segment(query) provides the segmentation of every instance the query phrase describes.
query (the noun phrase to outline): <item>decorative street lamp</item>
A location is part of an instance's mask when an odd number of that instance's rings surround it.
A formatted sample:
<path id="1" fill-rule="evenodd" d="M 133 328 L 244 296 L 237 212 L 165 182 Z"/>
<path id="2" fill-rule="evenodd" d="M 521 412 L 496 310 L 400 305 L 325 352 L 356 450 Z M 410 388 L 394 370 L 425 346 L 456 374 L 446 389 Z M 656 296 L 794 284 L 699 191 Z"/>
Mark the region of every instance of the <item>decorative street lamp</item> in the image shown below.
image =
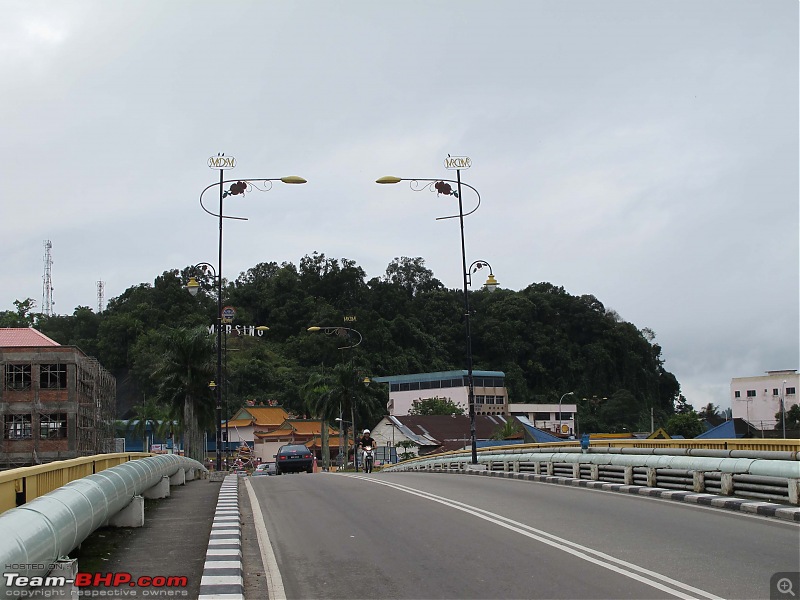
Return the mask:
<path id="1" fill-rule="evenodd" d="M 477 450 L 475 420 L 474 385 L 473 376 L 473 361 L 471 339 L 468 287 L 471 283 L 471 272 L 474 266 L 475 271 L 489 265 L 484 261 L 476 261 L 467 269 L 464 233 L 464 217 L 472 214 L 479 208 L 481 201 L 479 192 L 473 187 L 461 181 L 460 172 L 461 168 L 469 168 L 471 162 L 468 157 L 448 157 L 445 161 L 445 167 L 449 169 L 456 169 L 457 180 L 441 179 L 411 178 L 403 178 L 392 176 L 384 176 L 375 181 L 379 184 L 395 184 L 404 181 L 408 181 L 413 191 L 421 191 L 427 189 L 440 195 L 453 196 L 457 198 L 459 211 L 457 215 L 452 215 L 436 218 L 441 220 L 459 217 L 460 227 L 464 306 L 465 340 L 466 350 L 471 448 L 471 461 L 473 465 L 477 464 Z M 468 212 L 464 214 L 462 199 L 462 185 L 471 189 L 477 196 L 477 205 Z M 490 268 L 490 276 L 485 286 L 487 290 L 491 291 L 497 288 L 497 283 Z M 457 188 L 454 190 L 451 184 L 456 184 Z"/>
<path id="2" fill-rule="evenodd" d="M 206 187 L 200 194 L 200 205 L 205 212 L 217 218 L 219 223 L 218 254 L 218 265 L 215 273 L 217 288 L 217 321 L 216 325 L 217 347 L 217 363 L 216 372 L 217 381 L 222 382 L 222 302 L 223 219 L 247 220 L 246 218 L 227 215 L 223 215 L 223 199 L 232 195 L 242 195 L 254 189 L 261 191 L 269 191 L 272 187 L 272 182 L 279 181 L 288 184 L 305 184 L 306 180 L 298 176 L 290 176 L 279 178 L 253 178 L 224 180 L 224 171 L 236 167 L 236 160 L 233 156 L 225 157 L 224 153 L 214 157 L 210 157 L 207 164 L 210 168 L 219 170 L 219 182 Z M 222 385 L 215 385 L 216 397 L 216 470 L 221 472 L 222 466 L 221 442 L 222 434 L 221 416 L 222 412 Z M 203 203 L 203 196 L 208 190 L 219 185 L 219 212 L 215 213 L 207 209 Z M 224 189 L 225 184 L 231 184 L 228 189 Z M 199 286 L 194 286 L 194 294 Z M 187 284 L 191 292 L 192 288 Z"/>
<path id="3" fill-rule="evenodd" d="M 560 436 L 562 432 L 562 414 L 561 410 L 562 404 L 564 397 L 569 396 L 574 396 L 574 391 L 563 394 L 559 400 L 559 416 L 558 423 L 559 421 L 558 432 Z"/>
<path id="4" fill-rule="evenodd" d="M 354 329 L 346 327 L 329 327 L 311 326 L 306 330 L 310 332 L 322 332 L 328 335 L 335 335 L 346 338 L 349 343 L 349 333 L 353 333 L 358 336 L 358 340 L 352 344 L 341 346 L 337 349 L 342 350 L 351 349 L 357 347 L 363 340 L 361 333 Z M 350 423 L 352 427 L 354 443 L 354 466 L 356 463 L 355 447 L 356 437 L 354 414 L 355 394 L 355 387 L 353 384 L 351 399 L 351 419 Z M 326 455 L 328 448 L 323 448 L 323 458 L 327 463 L 330 457 Z M 351 370 L 353 370 L 353 358 L 351 354 Z M 341 453 L 343 449 L 340 442 L 339 452 Z M 346 421 L 342 421 L 340 416 L 339 422 L 346 423 Z M 364 383 L 369 383 L 367 378 Z M 327 441 L 327 433 L 324 439 Z M 340 430 L 340 441 L 342 436 Z M 346 464 L 346 453 L 345 455 L 345 466 Z"/>

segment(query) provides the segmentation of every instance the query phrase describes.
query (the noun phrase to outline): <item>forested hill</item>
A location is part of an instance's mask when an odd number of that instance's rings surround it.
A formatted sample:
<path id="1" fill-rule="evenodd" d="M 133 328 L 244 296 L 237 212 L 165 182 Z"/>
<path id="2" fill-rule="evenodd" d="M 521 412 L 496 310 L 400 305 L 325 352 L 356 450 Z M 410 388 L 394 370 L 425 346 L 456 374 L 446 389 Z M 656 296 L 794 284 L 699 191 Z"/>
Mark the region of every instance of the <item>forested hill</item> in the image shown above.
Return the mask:
<path id="1" fill-rule="evenodd" d="M 316 252 L 293 264 L 259 263 L 224 286 L 224 305 L 236 307 L 236 325 L 268 325 L 269 331 L 258 337 L 227 337 L 228 404 L 234 409 L 250 399 L 260 402 L 274 401 L 303 414 L 302 390 L 312 372 L 344 362 L 360 375 L 379 376 L 466 368 L 463 291 L 446 289 L 419 257 L 394 259 L 383 276 L 367 280 L 364 270 L 348 259 L 334 260 Z M 659 424 L 672 414 L 681 389 L 675 377 L 664 369 L 660 350 L 651 332 L 624 321 L 592 295 L 573 296 L 551 283 L 534 283 L 519 291 L 501 289 L 491 292 L 477 288 L 470 293 L 474 369 L 505 371 L 511 402 L 556 402 L 563 393 L 573 390 L 580 403 L 581 430 L 649 430 L 651 407 Z M 87 307 L 78 307 L 71 316 L 45 316 L 33 314 L 30 301 L 16 302 L 17 311 L 0 312 L 0 326 L 32 325 L 62 344 L 76 345 L 115 374 L 120 384 L 119 417 L 143 397 L 155 396 L 160 382 L 155 380 L 167 330 L 209 326 L 215 321 L 216 299 L 212 275 L 198 277 L 203 291 L 193 298 L 184 287 L 193 268 L 166 271 L 151 284 L 134 285 L 108 303 L 107 309 L 99 316 Z M 314 326 L 347 326 L 361 333 L 363 342 L 353 350 L 336 350 L 349 342 L 306 330 Z M 356 403 L 360 421 L 378 419 L 385 407 L 378 401 Z"/>

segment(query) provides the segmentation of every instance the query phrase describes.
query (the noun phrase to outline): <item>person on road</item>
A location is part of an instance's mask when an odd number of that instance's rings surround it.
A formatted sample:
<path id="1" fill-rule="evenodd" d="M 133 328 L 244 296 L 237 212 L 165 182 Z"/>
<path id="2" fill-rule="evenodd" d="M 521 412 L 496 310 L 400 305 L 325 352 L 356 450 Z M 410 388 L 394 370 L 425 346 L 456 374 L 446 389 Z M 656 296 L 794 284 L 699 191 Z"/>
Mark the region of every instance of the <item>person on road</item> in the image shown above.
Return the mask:
<path id="1" fill-rule="evenodd" d="M 364 468 L 363 449 L 368 446 L 375 448 L 376 444 L 374 438 L 371 437 L 369 429 L 365 429 L 363 433 L 361 438 L 359 438 L 358 445 L 359 453 L 361 457 L 361 462 L 362 468 Z"/>

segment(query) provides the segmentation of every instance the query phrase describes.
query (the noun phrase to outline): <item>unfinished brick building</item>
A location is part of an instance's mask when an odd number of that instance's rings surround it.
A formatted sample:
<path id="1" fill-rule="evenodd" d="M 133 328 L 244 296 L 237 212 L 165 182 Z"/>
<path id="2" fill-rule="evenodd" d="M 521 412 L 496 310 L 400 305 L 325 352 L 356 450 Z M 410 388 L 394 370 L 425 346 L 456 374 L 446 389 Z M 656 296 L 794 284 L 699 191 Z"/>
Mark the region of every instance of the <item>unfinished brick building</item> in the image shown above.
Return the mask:
<path id="1" fill-rule="evenodd" d="M 0 415 L 3 425 L 2 452 L 0 456 L 0 470 L 108 452 L 113 449 L 113 418 L 116 395 L 116 379 L 94 359 L 87 356 L 76 346 L 62 346 L 33 328 L 0 328 Z"/>

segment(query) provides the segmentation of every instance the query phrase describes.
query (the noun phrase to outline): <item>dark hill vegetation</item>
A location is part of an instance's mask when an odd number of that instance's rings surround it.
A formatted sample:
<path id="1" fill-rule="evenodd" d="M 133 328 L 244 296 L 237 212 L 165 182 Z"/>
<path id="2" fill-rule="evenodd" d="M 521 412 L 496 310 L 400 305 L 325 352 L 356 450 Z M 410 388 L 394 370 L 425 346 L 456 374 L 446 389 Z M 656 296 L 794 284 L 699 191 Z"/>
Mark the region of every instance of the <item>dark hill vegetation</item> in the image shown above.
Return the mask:
<path id="1" fill-rule="evenodd" d="M 383 276 L 367 280 L 365 272 L 351 260 L 334 260 L 316 252 L 294 264 L 259 263 L 233 281 L 224 281 L 224 304 L 236 307 L 238 325 L 266 325 L 271 329 L 260 337 L 226 336 L 227 400 L 231 413 L 248 400 L 278 403 L 300 415 L 307 411 L 303 391 L 313 373 L 345 362 L 362 375 L 376 376 L 466 368 L 462 291 L 446 289 L 418 257 L 394 259 Z M 580 430 L 608 431 L 649 430 L 652 408 L 657 428 L 672 415 L 681 390 L 675 377 L 664 369 L 661 351 L 650 331 L 626 322 L 591 294 L 577 297 L 550 283 L 534 283 L 521 290 L 472 291 L 470 295 L 474 369 L 505 371 L 511 402 L 556 402 L 563 393 L 573 390 L 579 401 Z M 16 311 L 0 312 L 0 327 L 34 324 L 44 333 L 62 344 L 76 345 L 115 374 L 119 385 L 118 417 L 127 417 L 146 397 L 163 397 L 163 357 L 170 349 L 172 331 L 210 326 L 217 312 L 213 277 L 199 278 L 203 290 L 195 298 L 184 289 L 191 269 L 165 271 L 153 284 L 137 284 L 109 302 L 106 310 L 98 316 L 88 307 L 77 307 L 72 315 L 47 317 L 32 313 L 32 301 L 16 302 Z M 363 342 L 353 350 L 337 350 L 343 340 L 306 330 L 313 326 L 350 326 L 363 334 Z M 375 422 L 384 413 L 386 393 L 357 400 L 357 422 Z M 201 378 L 214 379 L 213 357 L 198 367 Z M 201 420 L 210 419 L 212 398 L 210 391 L 200 410 Z"/>

